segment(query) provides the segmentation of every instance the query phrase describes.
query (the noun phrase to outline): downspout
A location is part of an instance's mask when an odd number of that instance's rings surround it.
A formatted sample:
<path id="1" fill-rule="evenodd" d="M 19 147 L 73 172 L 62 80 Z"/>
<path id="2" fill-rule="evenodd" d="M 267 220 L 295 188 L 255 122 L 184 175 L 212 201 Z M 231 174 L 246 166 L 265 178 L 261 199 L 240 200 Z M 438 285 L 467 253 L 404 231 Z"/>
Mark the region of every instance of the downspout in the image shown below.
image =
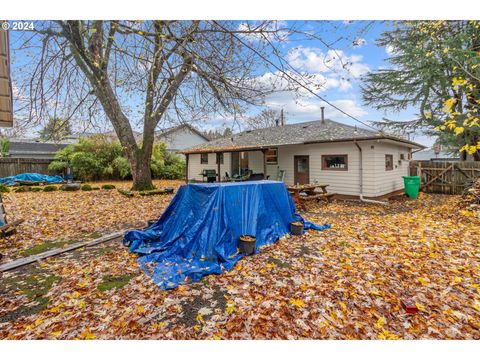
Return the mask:
<path id="1" fill-rule="evenodd" d="M 359 180 L 360 194 L 359 196 L 361 201 L 363 202 L 376 204 L 387 205 L 388 203 L 386 202 L 374 200 L 366 199 L 363 197 L 363 157 L 362 148 L 358 145 L 357 141 L 353 141 L 357 147 L 359 151 Z"/>

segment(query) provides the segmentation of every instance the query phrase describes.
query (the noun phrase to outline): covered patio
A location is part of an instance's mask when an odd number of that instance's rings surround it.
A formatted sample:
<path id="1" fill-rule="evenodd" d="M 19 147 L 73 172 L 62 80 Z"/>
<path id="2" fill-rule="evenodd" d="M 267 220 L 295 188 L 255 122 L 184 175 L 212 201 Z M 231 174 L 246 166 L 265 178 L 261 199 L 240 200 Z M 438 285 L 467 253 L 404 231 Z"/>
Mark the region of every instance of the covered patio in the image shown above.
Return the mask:
<path id="1" fill-rule="evenodd" d="M 187 171 L 185 177 L 187 183 L 192 181 L 211 182 L 250 181 L 271 179 L 283 181 L 285 172 L 278 167 L 278 148 L 264 148 L 260 147 L 255 148 L 236 150 L 229 150 L 204 152 L 193 154 L 185 153 Z"/>

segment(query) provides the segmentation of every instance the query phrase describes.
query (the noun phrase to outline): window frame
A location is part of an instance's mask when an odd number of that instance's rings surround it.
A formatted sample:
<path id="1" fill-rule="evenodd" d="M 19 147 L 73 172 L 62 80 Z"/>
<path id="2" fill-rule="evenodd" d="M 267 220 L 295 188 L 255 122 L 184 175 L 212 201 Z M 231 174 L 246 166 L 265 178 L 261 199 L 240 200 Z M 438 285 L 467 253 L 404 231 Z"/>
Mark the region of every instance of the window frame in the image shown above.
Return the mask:
<path id="1" fill-rule="evenodd" d="M 327 155 L 322 155 L 321 158 L 321 170 L 324 171 L 348 171 L 348 154 L 329 154 Z M 343 168 L 333 168 L 327 167 L 326 159 L 329 157 L 344 157 L 345 159 L 345 165 L 347 165 Z"/>
<path id="2" fill-rule="evenodd" d="M 265 161 L 267 165 L 278 165 L 278 147 L 273 147 L 271 148 L 267 148 L 265 152 Z M 270 151 L 275 151 L 275 155 L 270 155 L 267 153 Z M 274 157 L 275 159 L 274 161 L 268 160 L 269 155 L 271 157 Z"/>
<path id="3" fill-rule="evenodd" d="M 210 154 L 206 153 L 201 153 L 200 156 L 200 164 L 208 164 L 208 155 Z M 205 162 L 204 156 L 206 156 L 206 160 Z"/>
<path id="4" fill-rule="evenodd" d="M 394 169 L 394 167 L 393 154 L 385 154 L 385 171 L 393 171 Z M 390 167 L 387 166 L 387 159 L 390 158 Z"/>

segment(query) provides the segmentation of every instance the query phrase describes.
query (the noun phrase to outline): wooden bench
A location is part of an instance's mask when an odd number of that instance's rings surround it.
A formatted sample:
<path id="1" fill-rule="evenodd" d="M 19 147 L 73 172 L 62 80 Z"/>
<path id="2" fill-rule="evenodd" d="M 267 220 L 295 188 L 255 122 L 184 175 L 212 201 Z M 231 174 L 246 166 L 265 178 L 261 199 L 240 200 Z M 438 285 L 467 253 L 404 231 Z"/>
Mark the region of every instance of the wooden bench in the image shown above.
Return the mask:
<path id="1" fill-rule="evenodd" d="M 317 193 L 319 194 L 311 195 L 302 196 L 300 197 L 304 200 L 314 200 L 325 199 L 329 202 L 330 201 L 332 197 L 336 195 L 335 193 Z"/>

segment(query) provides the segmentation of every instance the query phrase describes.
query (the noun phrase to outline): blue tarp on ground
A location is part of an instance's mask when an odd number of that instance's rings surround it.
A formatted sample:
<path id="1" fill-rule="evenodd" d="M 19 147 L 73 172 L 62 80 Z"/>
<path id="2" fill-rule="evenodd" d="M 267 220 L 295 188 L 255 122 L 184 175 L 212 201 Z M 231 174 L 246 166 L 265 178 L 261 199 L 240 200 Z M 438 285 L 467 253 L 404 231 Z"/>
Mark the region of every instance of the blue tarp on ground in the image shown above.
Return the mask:
<path id="1" fill-rule="evenodd" d="M 25 182 L 32 182 L 49 183 L 54 184 L 59 183 L 63 183 L 64 179 L 60 176 L 52 176 L 36 173 L 22 173 L 15 176 L 6 177 L 4 178 L 0 178 L 0 183 L 6 185 L 15 185 L 22 181 Z"/>
<path id="2" fill-rule="evenodd" d="M 330 225 L 319 226 L 304 220 L 295 211 L 295 206 L 283 182 L 273 181 L 251 181 L 253 182 L 231 183 L 189 184 L 181 187 L 158 221 L 143 231 L 134 230 L 125 233 L 124 244 L 140 255 L 139 262 L 142 267 L 162 289 L 168 289 L 199 280 L 204 276 L 210 274 L 219 274 L 224 270 L 230 270 L 243 255 L 238 253 L 238 238 L 242 235 L 256 235 L 256 253 L 262 247 L 273 243 L 290 231 L 289 224 L 295 220 L 304 222 L 306 229 L 324 230 Z"/>

